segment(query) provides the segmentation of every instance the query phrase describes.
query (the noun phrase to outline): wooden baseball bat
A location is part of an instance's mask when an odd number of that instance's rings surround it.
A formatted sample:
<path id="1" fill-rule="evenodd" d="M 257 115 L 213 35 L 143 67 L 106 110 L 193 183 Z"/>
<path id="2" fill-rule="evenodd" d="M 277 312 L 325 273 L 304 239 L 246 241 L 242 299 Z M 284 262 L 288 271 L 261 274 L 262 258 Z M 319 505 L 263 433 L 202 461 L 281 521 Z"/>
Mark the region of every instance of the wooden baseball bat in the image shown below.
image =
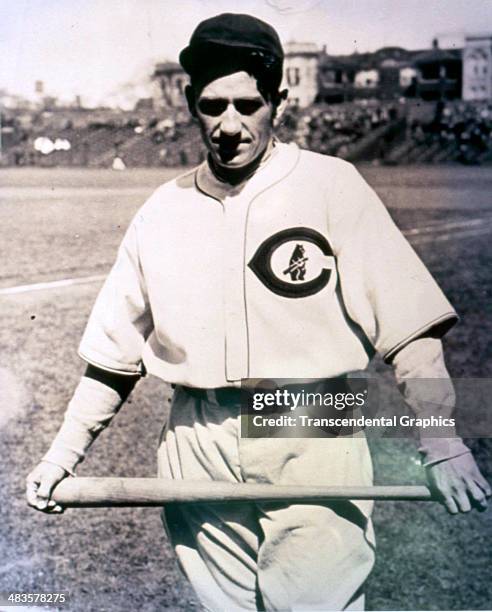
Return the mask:
<path id="1" fill-rule="evenodd" d="M 190 481 L 182 481 L 151 478 L 99 478 L 69 477 L 60 482 L 51 497 L 63 507 L 117 507 L 140 506 L 161 506 L 172 503 L 190 503 L 261 502 L 313 503 L 338 500 L 435 501 L 428 487 L 422 486 L 327 486 L 275 485 L 269 484 Z"/>

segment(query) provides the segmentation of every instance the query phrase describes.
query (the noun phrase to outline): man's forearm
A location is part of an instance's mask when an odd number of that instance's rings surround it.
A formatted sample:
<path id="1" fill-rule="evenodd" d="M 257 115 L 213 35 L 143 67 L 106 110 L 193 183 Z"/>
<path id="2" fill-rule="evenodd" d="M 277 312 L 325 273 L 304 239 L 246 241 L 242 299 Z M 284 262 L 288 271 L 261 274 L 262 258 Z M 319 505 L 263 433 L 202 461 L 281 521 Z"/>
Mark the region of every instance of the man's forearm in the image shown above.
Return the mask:
<path id="1" fill-rule="evenodd" d="M 455 405 L 455 394 L 452 382 L 445 365 L 441 341 L 433 338 L 421 338 L 410 343 L 396 355 L 393 362 L 396 380 L 406 402 L 418 416 L 440 416 L 444 418 L 451 418 Z M 448 426 L 444 429 L 440 428 L 421 430 L 419 450 L 422 456 L 422 461 L 425 466 L 469 452 L 468 448 L 458 436 L 454 428 Z"/>
<path id="2" fill-rule="evenodd" d="M 89 366 L 76 389 L 65 414 L 64 421 L 49 450 L 42 460 L 61 466 L 68 472 L 73 474 L 76 466 L 83 460 L 88 449 L 100 432 L 106 427 L 125 401 L 139 378 L 114 374 Z"/>

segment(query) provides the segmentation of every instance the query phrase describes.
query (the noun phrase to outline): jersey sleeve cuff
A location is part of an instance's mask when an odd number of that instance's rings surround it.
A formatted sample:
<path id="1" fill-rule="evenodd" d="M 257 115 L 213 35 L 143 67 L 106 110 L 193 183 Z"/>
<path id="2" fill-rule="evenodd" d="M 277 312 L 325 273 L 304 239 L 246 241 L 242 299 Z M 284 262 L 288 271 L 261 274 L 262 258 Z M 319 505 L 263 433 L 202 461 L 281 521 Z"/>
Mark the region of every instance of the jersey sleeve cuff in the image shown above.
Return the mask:
<path id="1" fill-rule="evenodd" d="M 143 363 L 137 364 L 127 364 L 121 363 L 107 359 L 98 354 L 89 352 L 90 351 L 79 349 L 78 353 L 79 357 L 87 363 L 98 368 L 112 373 L 131 376 L 145 376 L 145 370 Z"/>
<path id="2" fill-rule="evenodd" d="M 397 353 L 411 342 L 424 335 L 430 332 L 433 337 L 440 338 L 444 336 L 460 319 L 455 311 L 450 311 L 429 322 L 402 340 L 392 346 L 392 348 L 383 353 L 383 359 L 385 363 L 390 364 Z"/>

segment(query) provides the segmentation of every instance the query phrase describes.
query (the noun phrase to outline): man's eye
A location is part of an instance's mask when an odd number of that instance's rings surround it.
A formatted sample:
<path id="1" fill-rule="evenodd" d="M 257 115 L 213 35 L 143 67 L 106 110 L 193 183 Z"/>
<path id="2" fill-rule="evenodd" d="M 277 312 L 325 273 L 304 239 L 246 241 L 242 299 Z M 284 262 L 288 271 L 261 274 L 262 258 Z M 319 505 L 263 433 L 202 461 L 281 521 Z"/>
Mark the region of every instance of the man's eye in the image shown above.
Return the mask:
<path id="1" fill-rule="evenodd" d="M 263 106 L 262 101 L 256 100 L 238 99 L 240 100 L 235 100 L 234 104 L 236 109 L 240 114 L 245 115 L 252 115 Z"/>
<path id="2" fill-rule="evenodd" d="M 201 99 L 198 104 L 199 109 L 203 114 L 211 116 L 218 116 L 222 114 L 226 110 L 227 106 L 227 101 L 223 100 L 215 100 Z"/>

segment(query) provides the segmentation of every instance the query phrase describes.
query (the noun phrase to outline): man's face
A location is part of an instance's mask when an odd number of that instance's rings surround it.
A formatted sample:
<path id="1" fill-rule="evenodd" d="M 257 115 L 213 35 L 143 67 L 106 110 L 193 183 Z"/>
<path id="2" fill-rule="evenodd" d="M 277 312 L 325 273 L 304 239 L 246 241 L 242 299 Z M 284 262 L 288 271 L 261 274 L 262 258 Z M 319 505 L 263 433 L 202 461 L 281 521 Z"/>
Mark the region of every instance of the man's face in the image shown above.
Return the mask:
<path id="1" fill-rule="evenodd" d="M 215 163 L 226 169 L 239 169 L 251 163 L 262 154 L 272 136 L 274 111 L 272 103 L 267 101 L 258 90 L 256 79 L 245 71 L 241 71 L 216 79 L 205 86 L 199 93 L 196 100 L 196 114 L 200 124 L 203 140 Z"/>

